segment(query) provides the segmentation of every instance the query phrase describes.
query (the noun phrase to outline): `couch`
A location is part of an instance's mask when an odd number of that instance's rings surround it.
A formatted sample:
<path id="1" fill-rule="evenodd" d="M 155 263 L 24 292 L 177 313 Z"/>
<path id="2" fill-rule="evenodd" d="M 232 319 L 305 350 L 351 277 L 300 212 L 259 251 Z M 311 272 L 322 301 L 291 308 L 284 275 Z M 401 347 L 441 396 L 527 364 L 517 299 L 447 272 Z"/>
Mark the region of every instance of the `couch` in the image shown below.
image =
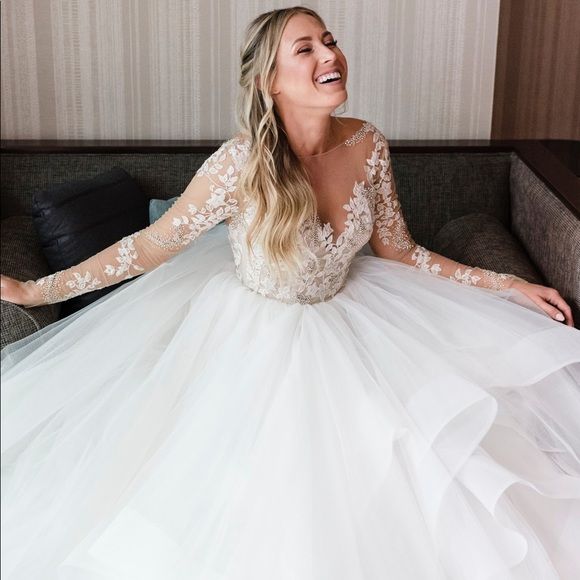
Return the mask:
<path id="1" fill-rule="evenodd" d="M 529 281 L 556 288 L 572 307 L 576 327 L 580 329 L 580 195 L 577 177 L 538 141 L 505 141 L 417 142 L 391 141 L 390 146 L 394 174 L 404 215 L 414 239 L 425 247 L 466 264 L 515 274 Z M 134 178 L 149 199 L 167 199 L 180 194 L 203 162 L 219 145 L 218 141 L 190 142 L 132 142 L 2 141 L 1 146 L 1 177 L 2 273 L 21 280 L 36 279 L 51 272 L 38 241 L 31 214 L 32 194 L 56 184 L 94 176 L 114 166 L 122 167 Z M 1 347 L 14 342 L 61 318 L 61 303 L 28 309 L 3 301 L 1 305 Z"/>

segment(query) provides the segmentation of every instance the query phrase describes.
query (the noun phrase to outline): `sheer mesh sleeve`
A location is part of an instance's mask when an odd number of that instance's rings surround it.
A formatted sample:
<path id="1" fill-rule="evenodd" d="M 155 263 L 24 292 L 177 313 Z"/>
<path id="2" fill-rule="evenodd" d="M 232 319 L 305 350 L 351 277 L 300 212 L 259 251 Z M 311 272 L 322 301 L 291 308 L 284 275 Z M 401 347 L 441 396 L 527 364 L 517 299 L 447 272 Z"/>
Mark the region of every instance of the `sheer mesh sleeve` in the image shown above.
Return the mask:
<path id="1" fill-rule="evenodd" d="M 203 163 L 187 187 L 167 212 L 151 225 L 122 239 L 75 266 L 26 283 L 33 290 L 32 295 L 39 299 L 32 306 L 60 302 L 91 291 L 109 286 L 152 270 L 183 249 L 203 233 L 237 212 L 238 204 L 235 194 L 238 177 L 249 151 L 249 141 L 237 135 L 226 142 Z"/>
<path id="2" fill-rule="evenodd" d="M 391 166 L 390 154 L 387 140 L 380 131 L 374 131 L 374 150 L 369 161 L 369 182 L 374 184 L 376 189 L 374 226 L 370 242 L 371 247 L 377 256 L 402 262 L 414 266 L 427 273 L 447 277 L 452 280 L 465 285 L 474 285 L 495 290 L 502 290 L 511 286 L 514 280 L 524 280 L 514 275 L 500 273 L 460 263 L 428 250 L 414 241 L 408 229 L 401 210 Z"/>

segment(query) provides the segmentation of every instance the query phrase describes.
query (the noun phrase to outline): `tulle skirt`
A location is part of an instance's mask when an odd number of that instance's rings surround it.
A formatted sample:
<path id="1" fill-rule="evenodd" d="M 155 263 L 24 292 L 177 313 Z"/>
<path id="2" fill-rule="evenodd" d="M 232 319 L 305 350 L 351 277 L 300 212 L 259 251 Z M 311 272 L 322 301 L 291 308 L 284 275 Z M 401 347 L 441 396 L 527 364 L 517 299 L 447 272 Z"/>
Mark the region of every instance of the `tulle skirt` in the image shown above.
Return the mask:
<path id="1" fill-rule="evenodd" d="M 2 353 L 2 579 L 9 580 L 431 580 L 578 579 L 580 571 L 580 331 L 553 320 L 517 290 L 496 291 L 466 286 L 394 261 L 361 254 L 354 259 L 345 287 L 329 301 L 315 304 L 288 304 L 262 296 L 237 279 L 225 227 L 218 227 L 156 269 L 129 282 L 83 310 L 7 347 Z"/>

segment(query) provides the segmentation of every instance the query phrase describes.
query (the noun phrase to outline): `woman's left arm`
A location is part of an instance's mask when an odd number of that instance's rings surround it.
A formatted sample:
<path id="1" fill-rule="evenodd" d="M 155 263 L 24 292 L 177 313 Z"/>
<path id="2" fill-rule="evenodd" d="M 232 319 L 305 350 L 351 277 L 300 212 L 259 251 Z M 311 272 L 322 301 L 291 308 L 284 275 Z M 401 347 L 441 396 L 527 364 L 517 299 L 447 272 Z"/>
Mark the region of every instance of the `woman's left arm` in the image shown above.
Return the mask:
<path id="1" fill-rule="evenodd" d="M 402 213 L 392 172 L 388 143 L 381 132 L 376 132 L 375 137 L 375 152 L 372 157 L 371 172 L 370 176 L 376 188 L 375 209 L 375 219 L 372 236 L 369 243 L 376 256 L 401 262 L 414 266 L 427 273 L 446 277 L 461 284 L 470 285 L 496 290 L 514 288 L 522 292 L 551 317 L 558 321 L 558 315 L 570 326 L 574 326 L 571 309 L 556 289 L 528 282 L 515 275 L 497 272 L 463 264 L 428 250 L 414 241 L 408 229 Z"/>

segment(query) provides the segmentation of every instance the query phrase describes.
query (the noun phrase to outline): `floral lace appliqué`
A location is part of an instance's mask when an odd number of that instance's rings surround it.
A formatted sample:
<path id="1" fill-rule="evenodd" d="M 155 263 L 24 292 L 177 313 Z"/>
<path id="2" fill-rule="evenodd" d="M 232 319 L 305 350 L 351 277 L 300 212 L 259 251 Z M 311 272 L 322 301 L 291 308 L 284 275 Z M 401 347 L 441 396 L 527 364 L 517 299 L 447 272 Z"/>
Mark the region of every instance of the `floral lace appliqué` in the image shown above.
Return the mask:
<path id="1" fill-rule="evenodd" d="M 166 250 L 175 251 L 189 244 L 204 232 L 237 213 L 238 203 L 233 195 L 236 189 L 240 171 L 249 152 L 249 140 L 245 141 L 233 139 L 207 158 L 195 175 L 200 176 L 206 176 L 211 181 L 209 188 L 210 194 L 203 206 L 199 207 L 192 203 L 188 204 L 187 213 L 173 217 L 171 230 L 169 234 L 146 230 L 144 235 L 150 242 Z M 226 162 L 230 157 L 233 161 L 233 165 Z"/>
<path id="2" fill-rule="evenodd" d="M 416 262 L 415 266 L 421 270 L 436 275 L 440 274 L 441 270 L 441 266 L 437 263 L 431 265 L 427 264 L 431 261 L 431 252 L 422 246 L 416 244 L 415 250 L 410 258 L 415 262 Z"/>
<path id="3" fill-rule="evenodd" d="M 355 181 L 349 201 L 341 207 L 346 211 L 343 231 L 333 240 L 334 231 L 330 223 L 322 223 L 318 217 L 312 222 L 303 223 L 301 239 L 307 249 L 301 274 L 289 283 L 279 284 L 265 261 L 262 249 L 255 244 L 251 256 L 246 247 L 244 237 L 255 212 L 255 208 L 248 206 L 233 220 L 228 224 L 230 242 L 233 252 L 237 275 L 246 286 L 263 295 L 286 302 L 307 304 L 328 300 L 344 286 L 351 263 L 355 255 L 369 240 L 373 230 L 375 198 L 376 193 L 373 182 Z M 358 143 L 372 127 L 368 122 L 352 137 L 352 144 Z M 367 164 L 372 161 L 367 158 Z"/>
<path id="4" fill-rule="evenodd" d="M 125 274 L 124 279 L 130 278 L 139 273 L 143 272 L 144 268 L 137 263 L 138 253 L 134 246 L 134 241 L 141 233 L 137 232 L 121 239 L 118 249 L 118 256 L 115 258 L 118 264 L 116 265 L 106 264 L 104 271 L 107 276 L 114 276 L 119 278 Z M 131 269 L 135 269 L 135 273 L 131 273 Z"/>
<path id="5" fill-rule="evenodd" d="M 381 241 L 385 246 L 393 246 L 398 250 L 411 250 L 415 244 L 409 233 L 402 215 L 398 198 L 394 192 L 390 156 L 386 145 L 377 131 L 373 133 L 374 148 L 367 167 L 367 179 L 372 183 L 377 183 L 376 221 L 378 234 Z"/>

